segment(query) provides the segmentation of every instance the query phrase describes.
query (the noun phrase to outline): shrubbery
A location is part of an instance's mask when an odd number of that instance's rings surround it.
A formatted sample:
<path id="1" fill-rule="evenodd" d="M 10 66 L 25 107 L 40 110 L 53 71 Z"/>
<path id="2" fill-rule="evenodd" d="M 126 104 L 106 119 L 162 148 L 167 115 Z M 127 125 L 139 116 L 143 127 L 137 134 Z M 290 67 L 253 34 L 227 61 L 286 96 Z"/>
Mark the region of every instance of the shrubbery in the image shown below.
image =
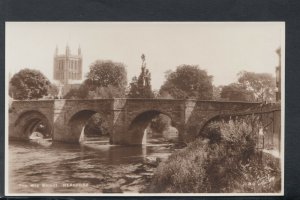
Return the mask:
<path id="1" fill-rule="evenodd" d="M 229 122 L 213 122 L 202 132 L 201 137 L 194 142 L 190 143 L 187 148 L 179 151 L 170 156 L 166 162 L 161 163 L 155 172 L 151 186 L 149 188 L 149 192 L 173 192 L 196 193 L 230 193 L 234 192 L 238 193 L 249 192 L 280 192 L 280 168 L 279 161 L 274 158 L 267 156 L 262 157 L 262 153 L 256 149 L 257 139 L 257 128 L 241 120 L 237 121 L 230 120 Z"/>

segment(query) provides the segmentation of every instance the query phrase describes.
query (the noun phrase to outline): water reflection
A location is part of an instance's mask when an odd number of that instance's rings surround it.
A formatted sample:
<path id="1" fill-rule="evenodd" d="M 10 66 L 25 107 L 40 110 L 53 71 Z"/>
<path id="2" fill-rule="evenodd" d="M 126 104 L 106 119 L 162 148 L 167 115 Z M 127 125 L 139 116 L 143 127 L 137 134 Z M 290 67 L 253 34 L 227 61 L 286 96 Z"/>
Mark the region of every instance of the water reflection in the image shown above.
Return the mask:
<path id="1" fill-rule="evenodd" d="M 158 157 L 167 157 L 172 151 L 169 145 L 155 145 L 125 146 L 103 145 L 94 141 L 82 143 L 81 145 L 77 145 L 61 143 L 46 144 L 39 142 L 20 142 L 14 141 L 9 143 L 9 186 L 10 192 L 15 193 L 21 192 L 28 193 L 32 192 L 37 193 L 59 193 L 70 192 L 74 193 L 83 192 L 96 192 L 94 193 L 105 192 L 106 188 L 120 187 L 122 192 L 139 192 L 145 181 L 145 174 L 150 174 L 154 169 L 142 167 L 146 158 L 153 156 Z"/>

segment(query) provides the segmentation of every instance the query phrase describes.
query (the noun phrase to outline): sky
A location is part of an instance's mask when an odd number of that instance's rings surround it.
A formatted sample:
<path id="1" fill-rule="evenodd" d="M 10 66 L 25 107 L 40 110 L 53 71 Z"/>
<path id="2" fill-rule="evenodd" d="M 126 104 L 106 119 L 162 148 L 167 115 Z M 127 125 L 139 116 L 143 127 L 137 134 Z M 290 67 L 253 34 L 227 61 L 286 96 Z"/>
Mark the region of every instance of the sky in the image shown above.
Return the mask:
<path id="1" fill-rule="evenodd" d="M 165 80 L 165 72 L 169 70 L 175 71 L 177 66 L 184 64 L 197 65 L 202 69 L 206 70 L 208 74 L 213 76 L 213 84 L 217 86 L 229 84 L 237 80 L 237 73 L 243 70 L 260 73 L 272 73 L 275 77 L 275 69 L 278 65 L 279 59 L 276 51 L 280 46 L 284 51 L 284 22 L 245 22 L 241 23 L 233 22 L 218 23 L 214 22 L 130 22 L 6 22 L 6 38 L 5 51 L 6 69 L 12 75 L 24 68 L 38 69 L 53 82 L 53 61 L 56 45 L 59 50 L 59 54 L 63 54 L 68 43 L 72 54 L 77 54 L 77 50 L 80 45 L 83 58 L 83 70 L 84 76 L 89 71 L 89 67 L 95 60 L 110 60 L 126 64 L 128 84 L 134 76 L 138 76 L 141 70 L 141 55 L 145 53 L 147 66 L 151 74 L 152 88 L 158 90 Z"/>

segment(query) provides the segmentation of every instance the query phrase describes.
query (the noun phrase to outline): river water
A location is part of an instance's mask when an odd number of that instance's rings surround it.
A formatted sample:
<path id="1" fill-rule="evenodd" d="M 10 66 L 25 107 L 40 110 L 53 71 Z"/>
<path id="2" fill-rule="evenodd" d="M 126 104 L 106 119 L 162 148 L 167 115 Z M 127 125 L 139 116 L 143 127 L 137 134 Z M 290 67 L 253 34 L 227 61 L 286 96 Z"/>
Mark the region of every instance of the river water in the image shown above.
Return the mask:
<path id="1" fill-rule="evenodd" d="M 158 159 L 166 159 L 173 151 L 169 144 L 153 144 L 138 146 L 123 146 L 105 145 L 92 141 L 80 145 L 68 144 L 45 143 L 9 141 L 9 192 L 12 193 L 102 193 L 120 192 L 125 193 L 145 191 L 145 187 L 150 183 L 155 167 L 151 161 Z"/>

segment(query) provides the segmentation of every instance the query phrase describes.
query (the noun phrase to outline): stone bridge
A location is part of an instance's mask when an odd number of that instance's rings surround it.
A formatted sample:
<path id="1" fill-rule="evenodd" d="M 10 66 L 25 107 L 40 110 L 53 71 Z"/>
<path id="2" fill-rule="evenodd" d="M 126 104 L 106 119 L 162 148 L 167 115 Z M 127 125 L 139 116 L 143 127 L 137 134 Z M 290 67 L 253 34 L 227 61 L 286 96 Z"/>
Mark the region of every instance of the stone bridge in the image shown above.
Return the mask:
<path id="1" fill-rule="evenodd" d="M 19 101 L 13 101 L 9 109 L 9 135 L 10 139 L 28 139 L 37 123 L 44 122 L 46 125 L 48 133 L 51 134 L 54 141 L 67 142 L 74 143 L 78 142 L 81 134 L 87 121 L 93 114 L 98 113 L 106 120 L 109 126 L 110 140 L 112 144 L 141 144 L 145 128 L 153 118 L 160 114 L 164 114 L 170 117 L 172 121 L 172 125 L 179 131 L 179 140 L 186 141 L 191 140 L 200 133 L 199 132 L 206 122 L 212 118 L 225 112 L 244 110 L 257 106 L 260 103 L 238 102 L 205 101 L 193 100 L 146 99 L 104 99 L 82 100 L 69 100 L 63 99 L 53 100 Z"/>

